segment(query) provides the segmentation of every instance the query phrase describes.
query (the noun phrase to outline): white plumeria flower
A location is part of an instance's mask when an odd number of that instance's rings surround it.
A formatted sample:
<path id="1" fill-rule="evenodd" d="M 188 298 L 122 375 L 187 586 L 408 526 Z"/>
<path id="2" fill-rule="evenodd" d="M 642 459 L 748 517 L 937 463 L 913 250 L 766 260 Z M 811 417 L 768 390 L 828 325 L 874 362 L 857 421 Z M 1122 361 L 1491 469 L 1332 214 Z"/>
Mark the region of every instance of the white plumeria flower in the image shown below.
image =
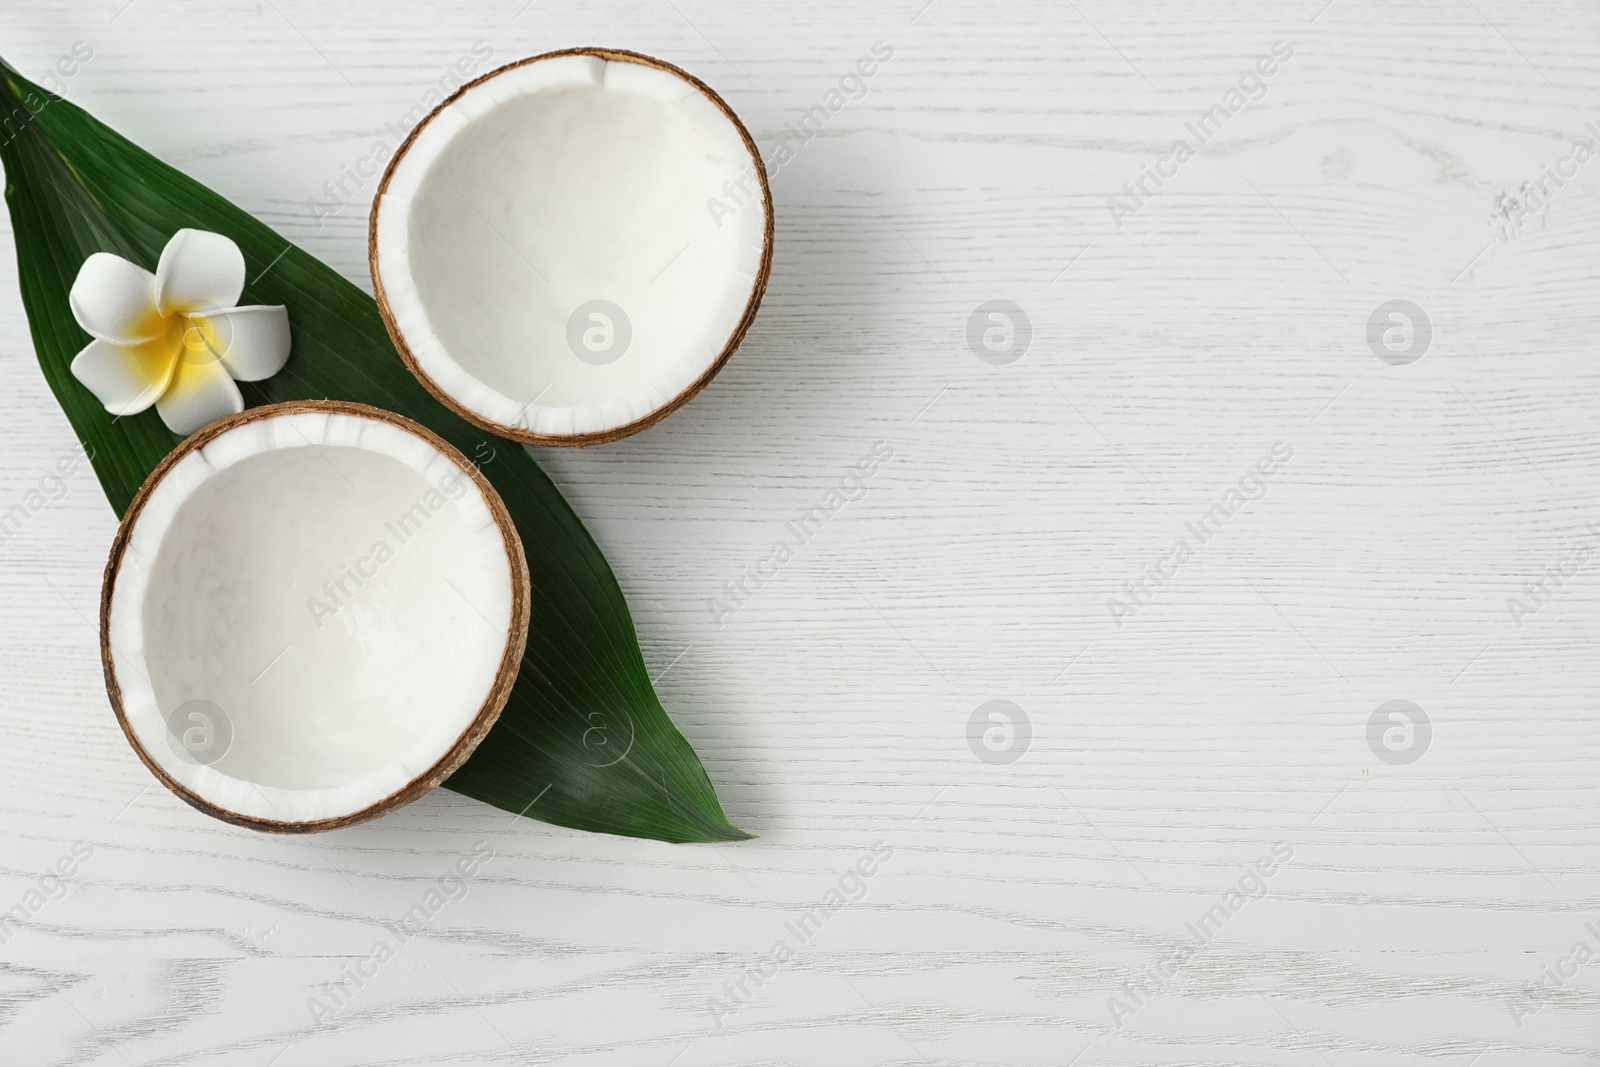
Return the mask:
<path id="1" fill-rule="evenodd" d="M 245 258 L 233 240 L 217 233 L 182 228 L 164 246 L 155 274 L 121 257 L 106 252 L 92 254 L 81 267 L 70 294 L 71 309 L 79 325 L 95 338 L 72 362 L 71 371 L 115 416 L 133 415 L 155 405 L 164 423 L 175 433 L 187 435 L 221 417 L 243 411 L 244 403 L 235 381 L 260 381 L 280 371 L 289 356 L 290 333 L 286 306 L 235 306 L 245 284 Z"/>

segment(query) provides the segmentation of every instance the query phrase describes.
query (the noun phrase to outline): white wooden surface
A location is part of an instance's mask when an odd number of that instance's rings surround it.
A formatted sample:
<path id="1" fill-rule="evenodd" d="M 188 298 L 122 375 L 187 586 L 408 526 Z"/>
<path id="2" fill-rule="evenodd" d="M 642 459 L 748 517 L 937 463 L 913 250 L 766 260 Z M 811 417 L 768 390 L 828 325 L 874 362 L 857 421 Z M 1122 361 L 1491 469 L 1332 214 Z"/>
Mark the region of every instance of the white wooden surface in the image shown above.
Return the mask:
<path id="1" fill-rule="evenodd" d="M 365 285 L 365 189 L 323 226 L 306 205 L 480 39 L 502 60 L 580 43 L 631 47 L 676 61 L 715 85 L 768 147 L 880 39 L 895 55 L 774 180 L 780 239 L 771 289 L 748 343 L 711 389 L 661 427 L 611 447 L 539 455 L 604 546 L 631 602 L 664 702 L 702 755 L 733 819 L 761 837 L 732 847 L 676 847 L 563 832 L 442 792 L 378 823 L 302 842 L 260 837 L 206 820 L 153 785 L 116 730 L 101 687 L 91 619 L 114 518 L 86 473 L 0 551 L 0 909 L 18 902 L 79 841 L 93 856 L 0 952 L 0 1064 L 938 1064 L 1565 1065 L 1600 1062 L 1600 959 L 1534 1003 L 1525 990 L 1582 941 L 1600 949 L 1599 726 L 1600 555 L 1517 627 L 1506 602 L 1583 542 L 1599 545 L 1600 416 L 1600 160 L 1526 212 L 1526 187 L 1600 116 L 1600 12 L 1593 3 L 1483 0 L 1108 3 L 717 3 L 701 0 L 407 2 L 35 0 L 0 10 L 4 55 L 36 77 L 81 39 L 95 50 L 67 95 Z M 0 509 L 21 498 L 73 440 L 34 363 L 8 246 L 0 258 Z M 879 440 L 896 453 L 869 486 L 719 630 L 706 605 Z M 1119 231 L 1105 203 L 1281 39 L 1294 58 Z M 1294 458 L 1136 614 L 1116 626 L 1105 606 L 1279 440 Z M 478 841 L 495 857 L 329 1019 L 309 1007 Z M 878 841 L 894 855 L 739 1011 L 718 1019 L 710 1006 Z M 1188 938 L 1187 930 L 1278 841 L 1293 858 L 1120 1027 L 1108 1004 Z M 1395 367 L 1368 350 L 1366 319 L 1391 298 L 1421 304 L 1436 330 L 1424 359 Z M 992 298 L 1024 307 L 1035 336 L 1021 361 L 993 367 L 966 347 L 967 317 Z M 1367 746 L 1368 717 L 1392 698 L 1424 708 L 1434 733 L 1422 759 L 1391 766 Z M 969 714 L 996 698 L 1025 709 L 1032 746 L 1009 765 L 978 760 L 965 739 Z"/>

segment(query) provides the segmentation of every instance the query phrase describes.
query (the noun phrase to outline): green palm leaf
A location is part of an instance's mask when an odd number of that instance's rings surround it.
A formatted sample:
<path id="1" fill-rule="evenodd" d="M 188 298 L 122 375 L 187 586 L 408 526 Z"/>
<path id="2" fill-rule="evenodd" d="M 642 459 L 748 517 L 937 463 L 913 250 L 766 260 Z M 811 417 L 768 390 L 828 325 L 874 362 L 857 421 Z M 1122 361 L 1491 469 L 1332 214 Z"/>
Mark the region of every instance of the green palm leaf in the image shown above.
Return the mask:
<path id="1" fill-rule="evenodd" d="M 78 436 L 92 451 L 95 470 L 113 508 L 121 515 L 143 479 L 179 441 L 153 411 L 116 420 L 68 372 L 72 357 L 90 340 L 72 318 L 67 295 L 83 260 L 96 251 L 110 251 L 152 270 L 168 237 L 183 226 L 223 233 L 239 243 L 250 271 L 241 304 L 287 305 L 293 332 L 293 353 L 285 369 L 267 382 L 241 385 L 248 405 L 320 397 L 368 403 L 415 419 L 478 461 L 505 501 L 522 535 L 532 579 L 532 624 L 523 668 L 497 726 L 446 787 L 506 810 L 574 828 L 678 842 L 740 839 L 749 836 L 730 825 L 693 750 L 664 713 L 649 679 L 624 597 L 603 555 L 561 494 L 521 447 L 483 434 L 439 405 L 407 371 L 390 343 L 373 298 L 227 200 L 151 156 L 77 107 L 32 84 L 0 60 L 0 156 L 17 249 L 20 286 L 40 366 Z"/>

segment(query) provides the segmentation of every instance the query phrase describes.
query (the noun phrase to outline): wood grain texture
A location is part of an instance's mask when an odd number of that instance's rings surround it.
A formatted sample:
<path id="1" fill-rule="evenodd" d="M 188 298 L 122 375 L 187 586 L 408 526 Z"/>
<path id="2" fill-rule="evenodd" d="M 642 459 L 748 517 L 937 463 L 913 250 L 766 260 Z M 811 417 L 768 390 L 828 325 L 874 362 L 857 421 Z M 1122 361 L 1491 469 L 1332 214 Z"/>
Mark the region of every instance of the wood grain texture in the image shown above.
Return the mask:
<path id="1" fill-rule="evenodd" d="M 266 839 L 202 818 L 157 787 L 119 736 L 98 677 L 92 614 L 114 518 L 85 472 L 0 547 L 0 911 L 82 841 L 91 858 L 0 947 L 0 1062 L 7 1064 L 934 1064 L 1567 1065 L 1600 1062 L 1600 960 L 1584 965 L 1527 1011 L 1527 988 L 1600 927 L 1599 557 L 1517 621 L 1507 603 L 1600 536 L 1600 405 L 1600 160 L 1540 198 L 1534 184 L 1600 116 L 1600 10 L 1581 2 L 1007 3 L 504 2 L 315 4 L 304 1 L 45 0 L 0 12 L 7 59 L 36 77 L 82 39 L 96 56 L 64 84 L 69 97 L 365 285 L 366 183 L 330 218 L 309 207 L 481 39 L 500 61 L 579 44 L 633 49 L 675 62 L 715 87 L 767 150 L 880 39 L 895 53 L 773 179 L 778 251 L 762 311 L 737 357 L 693 403 L 651 431 L 598 449 L 538 451 L 606 551 L 628 596 L 665 705 L 697 748 L 746 844 L 676 847 L 554 830 L 440 791 L 385 819 L 309 841 Z M 0 250 L 0 512 L 20 500 L 74 443 L 34 364 L 9 247 Z M 1279 40 L 1294 56 L 1119 229 L 1106 202 L 1157 160 Z M 1280 440 L 1294 455 L 1120 627 L 1106 608 Z M 894 457 L 720 627 L 711 605 L 878 442 Z M 894 853 L 736 1012 L 713 1009 L 878 841 Z M 1277 841 L 1293 855 L 1118 1026 L 1112 1012 Z M 1367 319 L 1394 298 L 1425 308 L 1435 336 L 1421 361 L 1395 367 L 1368 350 Z M 1034 336 L 1023 359 L 994 367 L 967 348 L 968 318 L 996 298 L 1025 308 Z M 1368 718 L 1394 698 L 1424 708 L 1434 733 L 1422 759 L 1392 766 L 1368 748 Z M 1000 698 L 1026 711 L 1032 745 L 1009 765 L 978 760 L 965 736 L 973 709 Z M 384 942 L 393 951 L 328 1018 L 310 1007 Z M 494 857 L 458 885 L 438 882 L 481 841 Z"/>

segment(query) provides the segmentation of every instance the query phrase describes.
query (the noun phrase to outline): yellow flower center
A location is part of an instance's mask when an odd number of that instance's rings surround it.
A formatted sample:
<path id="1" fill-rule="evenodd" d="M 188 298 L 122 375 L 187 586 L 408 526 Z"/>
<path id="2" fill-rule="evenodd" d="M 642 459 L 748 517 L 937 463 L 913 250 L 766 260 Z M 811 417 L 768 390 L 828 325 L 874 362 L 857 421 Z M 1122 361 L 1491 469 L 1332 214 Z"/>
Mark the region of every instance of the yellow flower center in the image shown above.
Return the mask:
<path id="1" fill-rule="evenodd" d="M 168 317 L 164 338 L 177 358 L 190 365 L 201 366 L 216 362 L 227 346 L 214 319 L 203 314 L 176 312 Z"/>
<path id="2" fill-rule="evenodd" d="M 184 379 L 194 377 L 183 373 L 185 368 L 199 369 L 217 363 L 221 354 L 227 350 L 227 338 L 215 319 L 202 313 L 178 311 L 160 319 L 160 333 L 150 340 L 127 348 L 132 357 L 140 379 L 146 383 L 147 396 L 153 399 L 172 389 L 180 388 Z"/>

